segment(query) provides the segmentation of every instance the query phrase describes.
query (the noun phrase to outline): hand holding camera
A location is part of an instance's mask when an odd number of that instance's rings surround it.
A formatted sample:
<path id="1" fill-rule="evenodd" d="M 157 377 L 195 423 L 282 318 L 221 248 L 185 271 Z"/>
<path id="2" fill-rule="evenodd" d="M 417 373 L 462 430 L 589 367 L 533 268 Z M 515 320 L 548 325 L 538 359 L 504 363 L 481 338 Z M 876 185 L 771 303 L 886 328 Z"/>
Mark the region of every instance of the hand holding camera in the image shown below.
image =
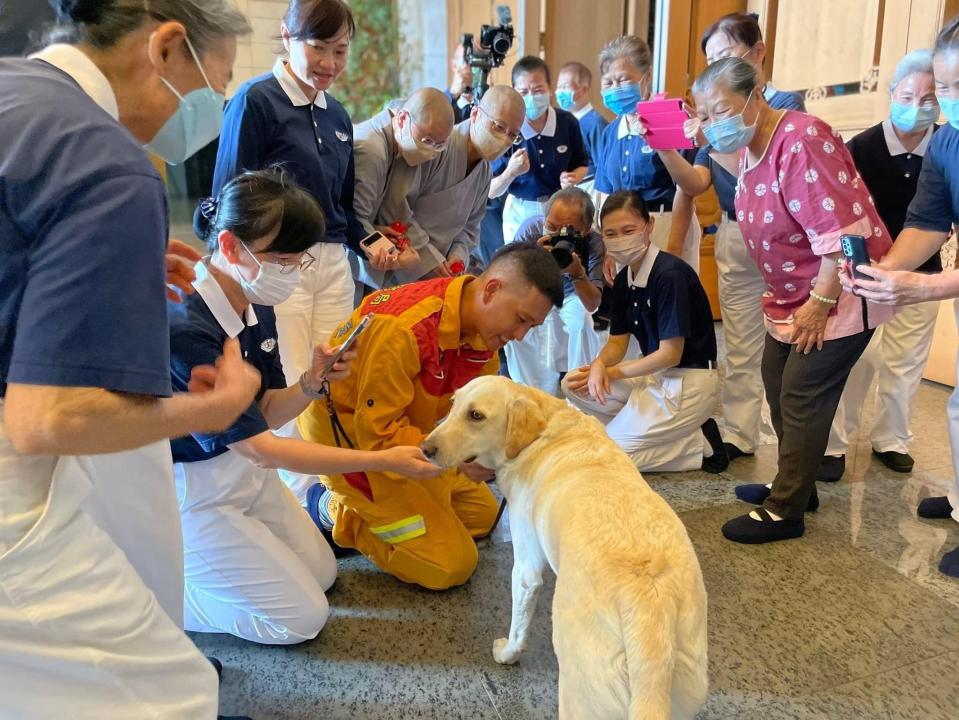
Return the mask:
<path id="1" fill-rule="evenodd" d="M 547 248 L 558 265 L 561 271 L 574 277 L 579 277 L 585 274 L 585 269 L 589 259 L 589 240 L 572 225 L 567 225 L 560 229 L 559 233 L 547 235 L 540 239 L 539 244 Z"/>

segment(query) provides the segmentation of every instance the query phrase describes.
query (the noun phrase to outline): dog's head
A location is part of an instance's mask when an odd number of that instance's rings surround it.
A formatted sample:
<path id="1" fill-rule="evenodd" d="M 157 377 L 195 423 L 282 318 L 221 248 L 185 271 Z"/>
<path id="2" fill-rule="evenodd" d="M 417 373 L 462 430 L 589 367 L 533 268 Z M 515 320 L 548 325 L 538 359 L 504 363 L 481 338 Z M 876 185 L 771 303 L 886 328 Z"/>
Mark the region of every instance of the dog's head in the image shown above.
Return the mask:
<path id="1" fill-rule="evenodd" d="M 454 467 L 462 463 L 475 462 L 492 469 L 498 469 L 505 462 L 513 459 L 539 436 L 546 427 L 547 419 L 532 393 L 525 388 L 501 376 L 486 376 L 473 380 L 456 393 L 450 413 L 423 442 L 422 449 L 433 462 L 444 467 Z"/>

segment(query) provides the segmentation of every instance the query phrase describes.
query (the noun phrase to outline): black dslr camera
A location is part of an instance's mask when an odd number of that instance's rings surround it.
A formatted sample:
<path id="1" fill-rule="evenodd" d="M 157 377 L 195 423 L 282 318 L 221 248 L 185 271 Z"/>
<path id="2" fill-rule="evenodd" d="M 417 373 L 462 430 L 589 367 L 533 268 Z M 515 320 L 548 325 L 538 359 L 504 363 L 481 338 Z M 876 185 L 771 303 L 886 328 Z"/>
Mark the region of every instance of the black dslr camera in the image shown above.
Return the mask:
<path id="1" fill-rule="evenodd" d="M 474 75 L 474 99 L 479 100 L 488 88 L 488 75 L 491 70 L 502 65 L 514 41 L 514 33 L 510 8 L 505 5 L 498 5 L 497 12 L 499 26 L 481 25 L 478 47 L 474 46 L 474 34 L 464 32 L 462 39 L 464 62 L 472 68 Z"/>
<path id="2" fill-rule="evenodd" d="M 578 256 L 584 269 L 588 268 L 589 256 L 589 244 L 588 239 L 571 225 L 567 225 L 560 229 L 559 234 L 551 235 L 549 244 L 552 249 L 551 254 L 561 270 L 566 270 L 573 261 L 573 252 Z"/>

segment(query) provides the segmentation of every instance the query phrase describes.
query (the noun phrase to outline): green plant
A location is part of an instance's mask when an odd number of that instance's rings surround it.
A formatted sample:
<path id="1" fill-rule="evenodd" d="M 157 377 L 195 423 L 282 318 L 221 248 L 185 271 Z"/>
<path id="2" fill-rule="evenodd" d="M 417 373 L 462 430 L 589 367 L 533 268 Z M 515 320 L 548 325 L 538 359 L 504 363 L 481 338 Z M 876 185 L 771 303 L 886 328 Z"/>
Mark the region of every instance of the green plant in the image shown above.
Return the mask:
<path id="1" fill-rule="evenodd" d="M 346 71 L 338 80 L 332 94 L 344 105 L 355 123 L 362 122 L 383 109 L 385 103 L 400 95 L 399 68 L 399 42 L 397 4 L 396 0 L 351 0 L 351 5 L 356 25 L 356 34 L 350 48 L 350 55 Z"/>

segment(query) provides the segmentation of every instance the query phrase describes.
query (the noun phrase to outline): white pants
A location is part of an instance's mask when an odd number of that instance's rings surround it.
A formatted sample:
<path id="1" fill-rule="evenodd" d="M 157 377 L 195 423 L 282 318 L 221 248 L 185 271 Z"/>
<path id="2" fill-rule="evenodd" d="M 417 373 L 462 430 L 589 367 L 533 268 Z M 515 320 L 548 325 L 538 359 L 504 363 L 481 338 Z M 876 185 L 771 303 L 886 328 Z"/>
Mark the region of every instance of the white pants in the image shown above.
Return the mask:
<path id="1" fill-rule="evenodd" d="M 725 348 L 725 376 L 722 388 L 722 403 L 726 440 L 746 452 L 754 452 L 759 442 L 761 417 L 764 392 L 761 374 L 761 364 L 766 335 L 762 310 L 762 297 L 766 284 L 749 254 L 738 223 L 731 221 L 724 216 L 715 239 L 715 256 L 717 267 L 719 298 Z"/>
<path id="2" fill-rule="evenodd" d="M 690 224 L 683 243 L 682 259 L 690 265 L 698 275 L 700 266 L 700 242 L 702 231 L 695 210 L 691 216 Z M 656 222 L 650 239 L 662 250 L 667 250 L 668 243 L 673 213 L 669 211 L 658 211 L 650 214 Z"/>
<path id="3" fill-rule="evenodd" d="M 164 611 L 123 554 L 82 508 L 91 489 L 86 477 L 70 463 L 57 465 L 57 458 L 22 458 L 11 449 L 0 421 L 0 483 L 33 483 L 43 479 L 51 487 L 38 521 L 0 557 L 0 717 L 21 720 L 68 718 L 79 720 L 215 719 L 218 702 L 218 679 L 212 666 Z M 149 508 L 139 508 L 137 517 L 144 528 L 153 521 Z"/>
<path id="4" fill-rule="evenodd" d="M 872 447 L 879 452 L 892 451 L 906 453 L 912 440 L 910 425 L 915 399 L 932 344 L 939 301 L 902 306 L 896 315 L 877 329 L 868 347 L 850 374 L 833 422 L 826 455 L 845 455 L 850 441 L 858 430 L 862 408 L 868 400 L 867 395 L 873 379 L 877 378 L 874 420 L 870 435 Z"/>
<path id="5" fill-rule="evenodd" d="M 183 611 L 183 546 L 179 512 L 174 481 L 170 442 L 165 440 L 135 450 L 104 455 L 64 457 L 59 460 L 61 468 L 72 465 L 71 471 L 84 475 L 93 488 L 83 507 L 97 525 L 102 528 L 125 554 L 128 560 L 174 623 L 182 627 Z"/>
<path id="6" fill-rule="evenodd" d="M 594 329 L 592 316 L 575 293 L 565 297 L 562 308 L 553 308 L 542 325 L 531 328 L 522 341 L 511 341 L 504 347 L 511 378 L 517 382 L 534 387 L 562 398 L 558 374 L 591 363 L 603 348 L 600 339 Z"/>
<path id="7" fill-rule="evenodd" d="M 955 481 L 953 488 L 948 494 L 948 499 L 953 508 L 952 517 L 959 523 L 959 384 L 957 384 L 947 404 L 947 410 L 949 425 L 949 433 Z M 959 327 L 959 298 L 953 302 L 957 327 Z M 957 382 L 959 382 L 959 354 L 957 354 Z"/>
<path id="8" fill-rule="evenodd" d="M 504 243 L 508 244 L 514 241 L 517 230 L 527 218 L 545 214 L 546 202 L 524 200 L 508 194 L 504 203 L 503 218 L 503 231 Z"/>
<path id="9" fill-rule="evenodd" d="M 316 260 L 308 270 L 302 273 L 299 285 L 290 298 L 275 308 L 280 356 L 288 386 L 296 383 L 310 364 L 313 349 L 316 344 L 328 342 L 334 329 L 351 315 L 354 307 L 354 284 L 345 246 L 332 243 L 318 243 L 311 248 L 310 252 Z M 318 477 L 285 471 L 279 474 L 302 503 L 310 486 L 319 481 Z M 294 419 L 276 433 L 285 437 L 300 438 Z"/>
<path id="10" fill-rule="evenodd" d="M 206 461 L 178 464 L 174 467 L 184 535 L 185 593 L 185 629 L 200 632 L 228 633 L 261 644 L 294 644 L 314 638 L 324 626 L 329 611 L 325 594 L 336 578 L 336 562 L 331 550 L 303 509 L 275 471 L 258 468 L 237 453 L 231 451 Z"/>
<path id="11" fill-rule="evenodd" d="M 564 378 L 563 389 L 572 405 L 597 418 L 605 425 L 609 436 L 626 452 L 641 471 L 679 471 L 699 469 L 702 465 L 706 443 L 700 427 L 712 414 L 719 395 L 719 379 L 716 370 L 680 369 L 675 368 L 648 376 L 612 382 L 606 406 L 588 396 L 570 392 Z"/>

